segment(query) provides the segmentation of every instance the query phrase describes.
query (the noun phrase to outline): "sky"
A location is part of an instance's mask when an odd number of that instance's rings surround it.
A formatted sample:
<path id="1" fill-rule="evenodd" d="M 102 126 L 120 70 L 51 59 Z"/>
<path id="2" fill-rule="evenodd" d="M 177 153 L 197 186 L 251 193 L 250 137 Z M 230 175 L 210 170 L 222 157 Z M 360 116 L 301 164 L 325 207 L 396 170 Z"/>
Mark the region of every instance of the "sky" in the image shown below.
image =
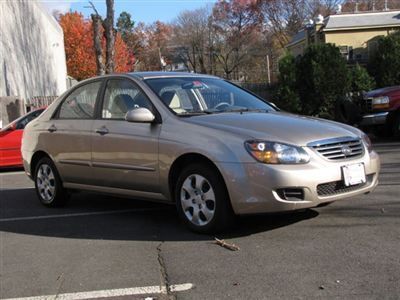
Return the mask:
<path id="1" fill-rule="evenodd" d="M 131 14 L 132 18 L 136 23 L 140 22 L 151 23 L 158 20 L 165 22 L 173 21 L 181 11 L 187 10 L 191 10 L 205 6 L 216 2 L 216 0 L 115 0 L 115 20 L 123 10 Z M 54 10 L 58 10 L 64 13 L 70 10 L 80 12 L 88 18 L 93 11 L 89 6 L 89 1 L 75 0 L 39 0 L 51 13 Z M 106 9 L 105 0 L 93 0 L 92 2 L 101 15 L 106 16 Z"/>

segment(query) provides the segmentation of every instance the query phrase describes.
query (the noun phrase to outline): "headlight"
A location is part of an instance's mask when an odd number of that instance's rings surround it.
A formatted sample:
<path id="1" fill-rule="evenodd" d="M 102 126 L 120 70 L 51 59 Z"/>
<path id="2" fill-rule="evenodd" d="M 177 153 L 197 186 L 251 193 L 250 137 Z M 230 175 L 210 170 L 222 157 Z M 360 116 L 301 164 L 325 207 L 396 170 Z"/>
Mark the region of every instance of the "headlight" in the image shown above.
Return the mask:
<path id="1" fill-rule="evenodd" d="M 373 150 L 372 145 L 372 143 L 369 137 L 364 133 L 362 133 L 362 139 L 369 153 L 370 152 Z"/>
<path id="2" fill-rule="evenodd" d="M 377 97 L 372 99 L 372 107 L 375 108 L 388 108 L 389 106 L 390 98 L 387 96 L 383 96 L 381 97 Z"/>
<path id="3" fill-rule="evenodd" d="M 268 164 L 304 164 L 309 162 L 310 158 L 308 154 L 300 147 L 275 142 L 259 141 L 248 141 L 244 143 L 247 150 L 257 161 Z"/>

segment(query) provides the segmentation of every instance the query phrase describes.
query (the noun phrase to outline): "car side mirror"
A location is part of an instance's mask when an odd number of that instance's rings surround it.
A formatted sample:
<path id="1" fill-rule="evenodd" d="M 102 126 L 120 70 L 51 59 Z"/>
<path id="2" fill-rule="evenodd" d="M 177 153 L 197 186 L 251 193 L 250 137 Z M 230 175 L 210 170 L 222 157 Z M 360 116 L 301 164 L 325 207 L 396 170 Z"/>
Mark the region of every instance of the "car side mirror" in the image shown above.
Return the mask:
<path id="1" fill-rule="evenodd" d="M 139 108 L 135 108 L 127 112 L 126 117 L 125 115 L 125 120 L 129 122 L 140 123 L 151 123 L 155 120 L 155 116 L 154 115 L 150 110 L 146 108 L 141 107 Z"/>

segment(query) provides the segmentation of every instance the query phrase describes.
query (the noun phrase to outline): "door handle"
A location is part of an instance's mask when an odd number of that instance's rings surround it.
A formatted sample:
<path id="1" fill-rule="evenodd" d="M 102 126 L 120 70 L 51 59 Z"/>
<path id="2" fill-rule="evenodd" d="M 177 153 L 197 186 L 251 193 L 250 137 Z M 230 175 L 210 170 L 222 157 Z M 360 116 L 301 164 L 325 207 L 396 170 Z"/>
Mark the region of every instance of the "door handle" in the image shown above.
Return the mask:
<path id="1" fill-rule="evenodd" d="M 48 129 L 48 131 L 52 133 L 53 132 L 57 131 L 57 129 L 55 125 L 53 123 Z"/>
<path id="2" fill-rule="evenodd" d="M 108 130 L 104 125 L 103 127 L 96 129 L 95 132 L 101 134 L 99 135 L 104 135 L 110 132 Z"/>

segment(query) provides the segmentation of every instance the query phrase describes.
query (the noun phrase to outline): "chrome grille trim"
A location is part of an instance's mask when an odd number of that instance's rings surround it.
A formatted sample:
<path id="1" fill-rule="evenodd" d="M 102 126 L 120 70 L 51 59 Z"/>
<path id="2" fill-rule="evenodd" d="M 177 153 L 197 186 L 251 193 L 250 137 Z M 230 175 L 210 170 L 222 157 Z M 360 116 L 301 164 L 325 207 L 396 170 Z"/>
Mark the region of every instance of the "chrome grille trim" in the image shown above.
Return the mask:
<path id="1" fill-rule="evenodd" d="M 307 146 L 312 148 L 319 154 L 325 158 L 329 160 L 336 160 L 351 159 L 363 156 L 364 152 L 364 147 L 360 138 L 354 137 L 342 137 L 340 138 L 336 138 L 317 141 L 307 144 Z"/>

